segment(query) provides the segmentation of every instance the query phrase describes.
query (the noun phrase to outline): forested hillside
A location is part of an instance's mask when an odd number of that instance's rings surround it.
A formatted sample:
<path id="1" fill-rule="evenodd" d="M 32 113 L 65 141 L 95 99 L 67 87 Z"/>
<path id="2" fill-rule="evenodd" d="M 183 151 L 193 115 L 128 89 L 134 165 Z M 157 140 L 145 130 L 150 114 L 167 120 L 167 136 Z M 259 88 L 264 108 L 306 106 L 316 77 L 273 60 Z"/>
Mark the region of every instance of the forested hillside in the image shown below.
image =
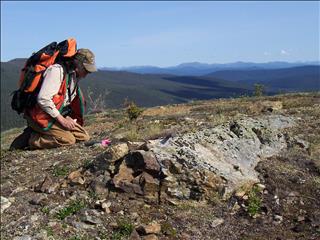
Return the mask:
<path id="1" fill-rule="evenodd" d="M 87 112 L 98 111 L 104 108 L 117 108 L 122 107 L 125 99 L 132 101 L 142 107 L 146 107 L 187 102 L 193 100 L 200 100 L 235 97 L 252 94 L 255 82 L 265 85 L 266 94 L 270 95 L 281 92 L 306 91 L 319 91 L 319 85 L 320 81 L 319 72 L 320 66 L 303 66 L 292 68 L 261 70 L 221 71 L 202 76 L 180 76 L 165 74 L 143 74 L 120 71 L 109 71 L 101 70 L 88 76 L 79 83 L 87 99 Z M 11 98 L 10 94 L 16 89 L 20 70 L 23 66 L 25 59 L 15 59 L 11 61 L 1 63 L 1 131 L 23 125 L 25 121 L 13 111 L 10 106 Z"/>

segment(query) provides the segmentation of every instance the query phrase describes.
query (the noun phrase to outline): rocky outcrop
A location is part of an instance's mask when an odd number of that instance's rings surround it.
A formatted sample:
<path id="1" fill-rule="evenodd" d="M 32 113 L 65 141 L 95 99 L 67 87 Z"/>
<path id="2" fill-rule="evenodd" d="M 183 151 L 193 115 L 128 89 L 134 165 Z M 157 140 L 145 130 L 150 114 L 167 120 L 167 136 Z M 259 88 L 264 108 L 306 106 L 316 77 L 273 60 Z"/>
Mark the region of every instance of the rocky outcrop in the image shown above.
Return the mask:
<path id="1" fill-rule="evenodd" d="M 223 124 L 213 128 L 205 128 L 197 132 L 171 138 L 166 141 L 160 140 L 151 141 L 148 146 L 162 164 L 168 177 L 175 178 L 172 187 L 183 190 L 186 186 L 192 193 L 192 187 L 201 188 L 197 182 L 202 178 L 201 183 L 204 185 L 211 185 L 213 188 L 220 184 L 224 184 L 224 192 L 229 193 L 250 181 L 254 182 L 258 182 L 257 173 L 254 169 L 260 159 L 269 157 L 278 153 L 286 146 L 286 139 L 281 130 L 293 125 L 293 119 L 279 115 L 274 115 L 259 119 L 247 118 Z M 171 161 L 169 168 L 164 166 L 167 160 Z M 206 184 L 205 183 L 208 179 L 213 179 Z M 178 169 L 179 175 L 173 168 Z M 189 195 L 182 194 L 182 196 L 187 197 Z M 187 182 L 183 179 L 187 176 Z M 179 187 L 175 186 L 178 182 Z M 216 175 L 212 177 L 212 173 Z"/>
<path id="2" fill-rule="evenodd" d="M 231 193 L 245 185 L 258 182 L 258 175 L 254 168 L 261 159 L 278 154 L 287 144 L 283 129 L 293 125 L 294 119 L 280 115 L 271 115 L 260 118 L 246 118 L 224 123 L 212 128 L 204 127 L 200 131 L 184 134 L 177 134 L 168 138 L 151 140 L 125 155 L 116 161 L 118 168 L 110 165 L 109 169 L 113 174 L 112 182 L 115 187 L 129 193 L 133 193 L 150 198 L 167 199 L 171 198 L 186 199 L 198 199 L 208 198 L 214 191 L 226 197 Z"/>

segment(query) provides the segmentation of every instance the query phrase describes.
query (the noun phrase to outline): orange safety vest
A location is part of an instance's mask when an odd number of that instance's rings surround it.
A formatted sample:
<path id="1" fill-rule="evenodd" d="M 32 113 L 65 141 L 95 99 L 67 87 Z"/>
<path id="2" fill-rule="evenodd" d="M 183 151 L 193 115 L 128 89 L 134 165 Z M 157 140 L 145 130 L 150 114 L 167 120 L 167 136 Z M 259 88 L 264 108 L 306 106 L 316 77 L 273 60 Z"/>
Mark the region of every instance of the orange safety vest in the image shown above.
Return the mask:
<path id="1" fill-rule="evenodd" d="M 25 113 L 27 115 L 37 124 L 41 127 L 43 131 L 48 131 L 56 120 L 53 118 L 40 107 L 38 103 L 30 109 L 27 109 Z M 77 94 L 70 104 L 72 111 L 70 118 L 77 119 L 77 123 L 82 126 L 84 122 L 83 118 L 85 107 L 85 101 L 82 93 L 78 85 L 77 88 Z M 63 105 L 65 97 L 67 91 L 67 87 L 70 79 L 70 75 L 66 74 L 63 80 L 59 90 L 57 94 L 53 96 L 53 101 L 56 107 L 59 111 L 61 113 L 64 107 Z"/>

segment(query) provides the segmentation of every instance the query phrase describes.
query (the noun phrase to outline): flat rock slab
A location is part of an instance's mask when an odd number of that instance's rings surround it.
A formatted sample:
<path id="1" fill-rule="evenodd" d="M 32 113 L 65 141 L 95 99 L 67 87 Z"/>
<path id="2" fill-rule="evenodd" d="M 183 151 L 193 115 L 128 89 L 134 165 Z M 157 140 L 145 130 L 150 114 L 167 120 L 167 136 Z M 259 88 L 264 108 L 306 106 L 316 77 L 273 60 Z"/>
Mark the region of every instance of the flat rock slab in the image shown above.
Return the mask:
<path id="1" fill-rule="evenodd" d="M 226 192 L 229 193 L 245 184 L 249 182 L 258 182 L 258 175 L 254 168 L 260 160 L 277 154 L 283 149 L 287 147 L 286 137 L 283 133 L 283 129 L 294 125 L 294 119 L 292 118 L 280 115 L 270 115 L 258 118 L 248 118 L 248 117 L 231 122 L 224 123 L 213 128 L 205 128 L 199 131 L 192 133 L 177 135 L 168 139 L 151 140 L 148 145 L 164 169 L 164 163 L 169 159 L 182 165 L 184 169 L 197 170 L 208 170 L 214 173 L 226 181 Z"/>

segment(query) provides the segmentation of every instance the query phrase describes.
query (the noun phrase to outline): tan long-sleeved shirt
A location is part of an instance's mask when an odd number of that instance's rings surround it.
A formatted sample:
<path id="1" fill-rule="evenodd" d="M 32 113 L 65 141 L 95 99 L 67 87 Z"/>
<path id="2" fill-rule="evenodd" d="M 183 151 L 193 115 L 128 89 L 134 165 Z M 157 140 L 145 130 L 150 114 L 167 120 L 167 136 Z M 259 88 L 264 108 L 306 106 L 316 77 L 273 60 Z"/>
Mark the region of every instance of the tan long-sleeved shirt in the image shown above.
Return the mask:
<path id="1" fill-rule="evenodd" d="M 37 99 L 37 101 L 42 110 L 49 114 L 51 117 L 55 118 L 60 114 L 54 103 L 52 99 L 58 92 L 62 83 L 63 79 L 64 71 L 62 66 L 58 64 L 54 64 L 49 67 L 45 72 L 43 77 L 44 77 L 42 85 L 39 93 Z M 69 95 L 67 90 L 64 102 L 64 106 L 68 106 L 77 94 L 75 90 L 76 84 L 75 85 L 76 78 L 75 80 L 74 74 L 71 74 L 70 85 L 70 91 L 72 94 L 71 99 L 69 99 Z"/>

